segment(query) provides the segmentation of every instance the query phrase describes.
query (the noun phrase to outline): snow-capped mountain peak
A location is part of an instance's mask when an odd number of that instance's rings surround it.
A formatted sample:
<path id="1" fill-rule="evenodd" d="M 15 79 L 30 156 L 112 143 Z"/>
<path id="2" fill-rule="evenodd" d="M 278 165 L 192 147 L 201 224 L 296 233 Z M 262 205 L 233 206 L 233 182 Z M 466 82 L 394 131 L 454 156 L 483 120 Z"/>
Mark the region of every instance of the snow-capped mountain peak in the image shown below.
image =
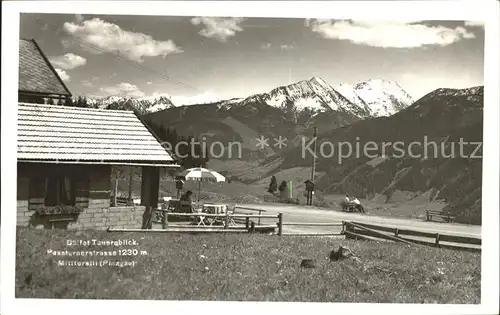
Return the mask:
<path id="1" fill-rule="evenodd" d="M 382 79 L 369 79 L 369 80 L 353 85 L 345 84 L 341 84 L 337 89 L 351 102 L 367 110 L 370 116 L 376 117 L 385 116 L 389 116 L 409 106 L 413 103 L 411 96 L 407 93 L 394 81 Z"/>
<path id="2" fill-rule="evenodd" d="M 319 77 L 315 76 L 308 81 L 312 84 L 315 84 L 321 86 L 326 89 L 330 89 L 331 87 L 326 81 Z"/>
<path id="3" fill-rule="evenodd" d="M 295 83 L 278 87 L 267 93 L 251 96 L 252 100 L 258 98 L 268 105 L 280 108 L 291 108 L 297 111 L 301 111 L 307 109 L 319 112 L 330 110 L 337 110 L 348 109 L 352 104 L 329 85 L 322 79 L 318 77 L 312 77 L 311 79 L 299 81 Z"/>
<path id="4" fill-rule="evenodd" d="M 391 81 L 380 79 L 374 79 L 359 83 L 353 86 L 346 84 L 342 84 L 336 89 L 329 85 L 326 81 L 319 77 L 315 76 L 307 80 L 302 80 L 292 84 L 278 87 L 267 93 L 257 94 L 248 97 L 240 103 L 245 104 L 259 102 L 271 106 L 284 109 L 291 109 L 299 112 L 306 109 L 311 110 L 314 112 L 337 111 L 349 112 L 361 118 L 369 117 L 388 116 L 412 104 L 411 97 L 396 83 Z"/>
<path id="5" fill-rule="evenodd" d="M 91 107 L 103 109 L 124 110 L 137 110 L 143 113 L 150 113 L 171 108 L 176 106 L 172 102 L 169 97 L 164 95 L 154 96 L 139 98 L 135 98 L 119 96 L 108 96 L 101 98 L 95 98 L 87 99 L 87 102 Z"/>

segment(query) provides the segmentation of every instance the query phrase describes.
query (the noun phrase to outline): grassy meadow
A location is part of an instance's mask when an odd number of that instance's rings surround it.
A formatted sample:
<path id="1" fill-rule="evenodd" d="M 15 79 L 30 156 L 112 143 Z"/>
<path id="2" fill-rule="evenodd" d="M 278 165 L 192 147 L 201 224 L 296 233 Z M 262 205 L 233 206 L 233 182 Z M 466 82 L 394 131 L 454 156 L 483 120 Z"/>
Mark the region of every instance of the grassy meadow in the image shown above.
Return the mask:
<path id="1" fill-rule="evenodd" d="M 124 233 L 97 231 L 42 230 L 19 228 L 17 232 L 16 271 L 16 298 L 118 299 L 191 300 L 361 302 L 427 303 L 480 303 L 480 254 L 427 247 L 409 247 L 403 244 L 366 241 L 350 241 L 341 239 L 316 237 L 281 237 L 265 235 L 234 234 L 220 235 L 209 234 L 201 235 L 166 233 Z M 133 256 L 109 257 L 65 257 L 48 255 L 47 250 L 115 250 L 127 248 L 148 252 Z M 75 260 L 96 260 L 136 261 L 134 267 L 72 267 L 56 265 L 58 259 Z M 136 239 L 138 246 L 67 246 L 67 240 L 87 240 L 91 239 L 104 240 Z M 341 245 L 347 246 L 361 258 L 360 262 L 350 260 L 331 262 L 326 258 L 331 250 Z M 317 259 L 317 268 L 300 270 L 300 261 L 306 258 Z"/>

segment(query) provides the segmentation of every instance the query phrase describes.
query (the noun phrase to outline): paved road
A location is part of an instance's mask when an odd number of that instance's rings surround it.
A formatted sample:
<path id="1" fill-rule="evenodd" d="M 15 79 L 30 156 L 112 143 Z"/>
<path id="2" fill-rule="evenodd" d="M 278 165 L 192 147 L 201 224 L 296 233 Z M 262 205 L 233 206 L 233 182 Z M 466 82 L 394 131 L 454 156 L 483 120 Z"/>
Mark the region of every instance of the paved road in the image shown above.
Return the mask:
<path id="1" fill-rule="evenodd" d="M 344 220 L 349 220 L 404 229 L 410 229 L 425 232 L 438 233 L 461 236 L 481 237 L 481 226 L 451 223 L 431 222 L 415 219 L 408 219 L 385 217 L 376 216 L 368 214 L 348 213 L 338 211 L 304 207 L 305 206 L 267 204 L 241 204 L 240 206 L 266 210 L 266 214 L 276 214 L 282 211 L 284 223 L 298 222 L 305 223 L 338 223 Z M 320 226 L 316 227 L 292 226 L 284 226 L 284 233 L 329 233 L 340 231 L 341 227 L 330 227 Z M 270 219 L 262 221 L 264 222 L 275 223 L 277 219 Z"/>

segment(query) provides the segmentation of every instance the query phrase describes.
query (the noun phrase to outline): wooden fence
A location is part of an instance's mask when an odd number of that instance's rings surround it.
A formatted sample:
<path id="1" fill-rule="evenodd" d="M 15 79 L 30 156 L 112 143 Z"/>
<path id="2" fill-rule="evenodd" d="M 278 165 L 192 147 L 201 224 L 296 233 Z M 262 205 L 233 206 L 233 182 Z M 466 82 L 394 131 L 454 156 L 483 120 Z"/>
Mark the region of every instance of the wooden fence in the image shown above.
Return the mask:
<path id="1" fill-rule="evenodd" d="M 461 236 L 438 233 L 427 232 L 389 227 L 350 221 L 343 221 L 343 227 L 342 232 L 347 238 L 356 239 L 381 239 L 389 241 L 400 242 L 410 245 L 416 245 L 433 246 L 443 248 L 461 249 L 475 251 L 480 251 L 481 239 L 476 237 Z"/>
<path id="2" fill-rule="evenodd" d="M 266 210 L 247 207 L 241 206 L 235 205 L 232 211 L 233 214 L 242 214 L 237 212 L 242 210 L 245 212 L 249 211 L 252 212 L 258 212 L 258 216 L 262 215 L 263 212 L 267 212 Z M 242 222 L 240 218 L 235 218 L 234 221 L 241 223 L 245 223 L 247 222 Z M 261 225 L 261 218 L 259 217 L 258 220 L 257 225 Z"/>
<path id="3" fill-rule="evenodd" d="M 234 233 L 243 232 L 275 231 L 276 227 L 278 229 L 277 233 L 280 237 L 283 233 L 283 214 L 281 213 L 271 215 L 261 214 L 240 214 L 228 212 L 219 214 L 199 213 L 172 213 L 165 209 L 155 209 L 154 212 L 162 212 L 161 220 L 162 230 L 173 232 L 209 232 L 226 233 L 230 232 Z M 260 224 L 256 226 L 254 221 L 250 219 L 264 219 L 278 219 L 275 224 L 264 225 Z M 169 217 L 184 218 L 189 220 L 192 224 L 177 224 L 169 222 Z M 146 224 L 146 230 L 157 231 L 152 229 L 151 221 Z M 216 222 L 223 222 L 222 226 L 212 225 Z M 208 225 L 204 223 L 206 220 L 211 222 Z M 239 208 L 248 210 L 252 208 Z M 192 222 L 198 222 L 193 225 Z"/>
<path id="4" fill-rule="evenodd" d="M 283 226 L 291 226 L 314 227 L 338 227 L 342 228 L 343 227 L 343 223 L 342 222 L 332 223 L 327 223 L 323 222 L 319 223 L 301 222 L 285 222 L 284 221 Z M 342 232 L 339 228 L 339 231 L 318 232 L 314 233 L 302 232 L 289 233 L 285 233 L 282 235 L 291 236 L 337 236 L 342 235 Z"/>
<path id="5" fill-rule="evenodd" d="M 196 233 L 200 232 L 221 233 L 274 232 L 278 229 L 277 236 L 324 236 L 343 235 L 347 238 L 356 239 L 382 240 L 400 242 L 414 246 L 432 246 L 444 248 L 461 249 L 475 251 L 481 251 L 481 238 L 428 232 L 390 227 L 351 221 L 344 221 L 337 223 L 283 222 L 283 213 L 273 214 L 262 214 L 265 210 L 239 206 L 235 206 L 232 211 L 219 214 L 201 213 L 172 213 L 167 209 L 153 209 L 147 206 L 145 211 L 150 213 L 144 217 L 148 218 L 143 225 L 143 229 L 108 229 L 108 231 L 137 231 L 160 232 L 181 232 Z M 341 227 L 339 232 L 330 231 L 322 233 L 283 233 L 284 226 L 325 227 Z M 152 229 L 152 218 L 156 212 L 161 212 L 161 229 Z M 191 224 L 176 224 L 169 221 L 169 217 L 179 217 L 188 219 Z M 261 219 L 278 219 L 275 224 L 261 224 Z M 254 212 L 259 212 L 259 214 L 235 213 L 239 210 Z M 213 225 L 217 220 L 222 226 Z M 257 226 L 252 219 L 258 219 Z M 210 224 L 203 223 L 206 219 Z"/>

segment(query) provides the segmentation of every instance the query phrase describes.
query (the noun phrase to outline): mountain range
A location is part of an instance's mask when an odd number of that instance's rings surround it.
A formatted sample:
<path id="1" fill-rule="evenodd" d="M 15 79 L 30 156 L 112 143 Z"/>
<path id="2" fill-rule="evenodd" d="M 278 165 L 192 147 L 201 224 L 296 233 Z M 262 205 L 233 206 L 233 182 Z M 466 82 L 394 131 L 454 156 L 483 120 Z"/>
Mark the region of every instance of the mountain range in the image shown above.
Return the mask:
<path id="1" fill-rule="evenodd" d="M 411 97 L 395 82 L 381 79 L 373 79 L 359 83 L 353 86 L 344 84 L 335 89 L 319 77 L 313 77 L 308 80 L 304 80 L 288 85 L 278 87 L 266 93 L 255 94 L 244 98 L 235 98 L 211 103 L 227 109 L 234 106 L 244 106 L 249 103 L 262 103 L 279 108 L 299 112 L 306 109 L 313 112 L 338 111 L 349 112 L 361 118 L 372 117 L 388 116 L 408 106 L 413 102 Z M 185 105 L 183 104 L 174 104 L 168 96 L 149 97 L 139 98 L 110 96 L 102 98 L 88 99 L 88 104 L 93 107 L 107 109 L 136 109 L 143 113 L 150 113 Z"/>
<path id="2" fill-rule="evenodd" d="M 482 165 L 481 150 L 474 152 L 475 146 L 466 146 L 464 153 L 469 156 L 473 153 L 480 158 L 471 158 L 460 156 L 446 157 L 443 152 L 449 154 L 451 148 L 462 141 L 468 143 L 482 143 L 484 87 L 480 86 L 463 89 L 437 89 L 415 101 L 395 82 L 379 79 L 368 80 L 354 85 L 343 84 L 334 88 L 320 78 L 315 77 L 292 84 L 278 87 L 266 93 L 197 105 L 181 106 L 172 103 L 169 97 L 142 99 L 119 99 L 111 97 L 94 103 L 97 107 L 119 109 L 136 109 L 144 113 L 143 117 L 150 125 L 174 127 L 179 134 L 205 138 L 208 145 L 214 142 L 226 143 L 239 142 L 242 147 L 241 156 L 224 156 L 210 159 L 209 167 L 214 168 L 233 180 L 251 183 L 268 182 L 271 176 L 277 174 L 299 174 L 293 178 L 299 183 L 294 188 L 300 190 L 300 183 L 308 179 L 312 156 L 301 156 L 301 149 L 304 139 L 310 140 L 315 126 L 318 131 L 318 144 L 347 142 L 364 147 L 368 142 L 389 143 L 436 142 L 438 149 L 415 146 L 412 151 L 418 158 L 406 155 L 401 157 L 394 156 L 397 150 L 390 145 L 384 153 L 376 152 L 376 157 L 366 155 L 346 157 L 339 163 L 339 152 L 333 152 L 330 157 L 318 157 L 316 185 L 318 190 L 327 193 L 349 193 L 363 198 L 389 201 L 403 192 L 409 200 L 423 198 L 429 201 L 439 200 L 447 204 L 445 210 L 456 214 L 458 222 L 481 224 L 481 193 Z M 259 137 L 269 138 L 269 146 L 262 148 L 257 147 Z M 286 146 L 279 148 L 272 141 L 280 137 L 287 139 Z M 304 175 L 300 175 L 301 168 L 306 170 Z"/>
<path id="3" fill-rule="evenodd" d="M 115 110 L 136 110 L 142 113 L 150 113 L 159 111 L 174 107 L 176 107 L 169 98 L 165 96 L 151 97 L 137 98 L 118 96 L 106 96 L 108 97 L 96 98 L 87 98 L 87 103 L 89 107 L 95 108 Z"/>

